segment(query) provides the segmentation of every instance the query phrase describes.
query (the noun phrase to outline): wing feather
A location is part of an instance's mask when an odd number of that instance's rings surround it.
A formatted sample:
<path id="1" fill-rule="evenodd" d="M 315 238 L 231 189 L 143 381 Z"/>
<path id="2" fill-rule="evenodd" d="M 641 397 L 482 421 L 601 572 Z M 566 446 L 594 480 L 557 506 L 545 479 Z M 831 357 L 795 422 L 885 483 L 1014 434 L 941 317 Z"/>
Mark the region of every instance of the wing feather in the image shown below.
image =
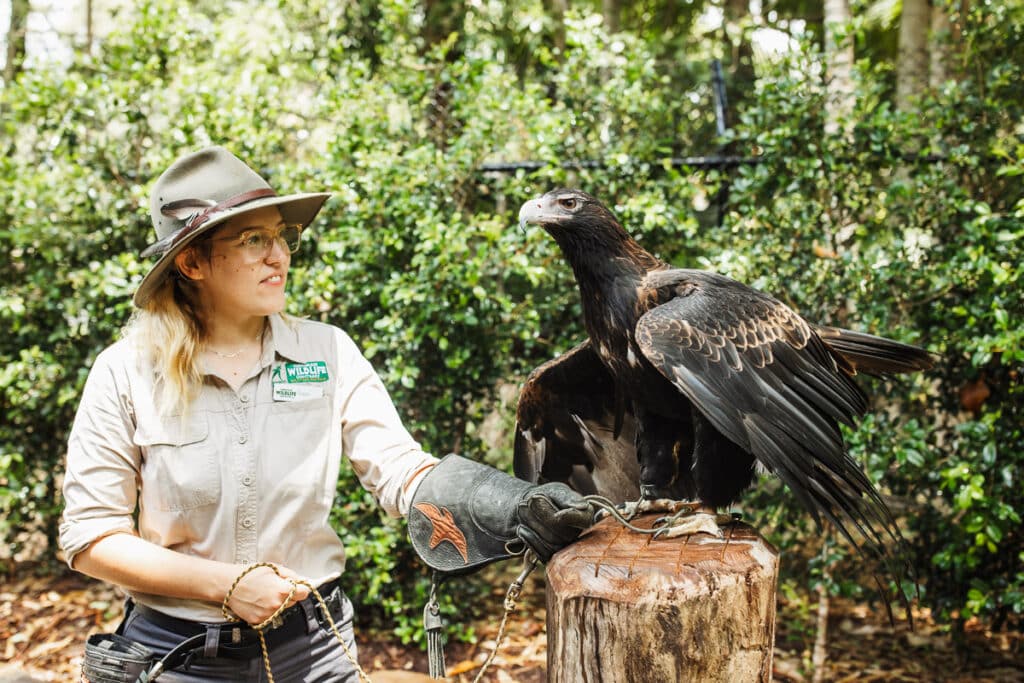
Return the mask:
<path id="1" fill-rule="evenodd" d="M 626 401 L 617 400 L 613 379 L 588 340 L 562 355 L 545 363 L 532 372 L 525 384 L 518 403 L 513 465 L 516 477 L 535 482 L 561 481 L 583 494 L 600 494 L 618 503 L 639 498 L 639 470 L 635 442 L 635 419 Z"/>
<path id="2" fill-rule="evenodd" d="M 877 336 L 845 329 L 817 325 L 814 329 L 830 348 L 837 351 L 852 371 L 876 375 L 903 373 L 932 368 L 937 357 L 921 348 Z"/>

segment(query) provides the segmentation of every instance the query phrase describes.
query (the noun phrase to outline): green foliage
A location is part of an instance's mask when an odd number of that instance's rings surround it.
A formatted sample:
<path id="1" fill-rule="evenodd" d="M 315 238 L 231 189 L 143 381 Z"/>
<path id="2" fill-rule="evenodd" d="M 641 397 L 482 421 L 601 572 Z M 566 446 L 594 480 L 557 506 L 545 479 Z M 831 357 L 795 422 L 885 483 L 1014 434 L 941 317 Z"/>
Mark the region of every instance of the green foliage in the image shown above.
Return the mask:
<path id="1" fill-rule="evenodd" d="M 37 65 L 0 90 L 4 154 L 0 161 L 0 236 L 6 276 L 0 287 L 0 485 L 0 536 L 17 551 L 31 530 L 54 534 L 63 447 L 87 369 L 128 318 L 131 293 L 148 266 L 136 256 L 151 239 L 147 192 L 157 174 L 180 153 L 209 143 L 223 143 L 261 169 L 281 192 L 326 188 L 335 193 L 292 265 L 291 311 L 341 325 L 356 339 L 384 378 L 411 430 L 431 452 L 462 451 L 510 467 L 509 437 L 489 438 L 487 424 L 511 422 L 498 390 L 584 337 L 571 273 L 546 235 L 516 229 L 515 213 L 523 200 L 559 185 L 579 186 L 606 201 L 644 246 L 675 264 L 715 269 L 772 293 L 817 322 L 846 326 L 925 345 L 942 356 L 936 371 L 894 381 L 865 380 L 875 399 L 871 414 L 848 436 L 852 449 L 903 519 L 926 602 L 944 618 L 1018 619 L 1024 604 L 1022 441 L 1021 240 L 1024 229 L 1021 48 L 1024 23 L 1019 4 L 977 5 L 954 17 L 964 34 L 956 75 L 907 114 L 891 107 L 892 66 L 881 51 L 858 63 L 857 103 L 847 134 L 823 134 L 826 90 L 818 77 L 822 58 L 811 41 L 759 69 L 727 140 L 714 140 L 707 60 L 719 52 L 711 36 L 695 34 L 696 9 L 667 17 L 668 3 L 638 3 L 624 14 L 623 32 L 609 37 L 592 11 L 569 12 L 563 52 L 555 48 L 556 27 L 538 3 L 472 3 L 460 17 L 462 31 L 439 36 L 415 3 L 247 2 L 205 4 L 149 0 L 123 12 L 93 56 L 80 53 L 69 67 Z M 387 520 L 345 467 L 332 520 L 350 550 L 346 579 L 362 620 L 416 642 L 427 579 L 408 546 L 402 522 Z M 827 579 L 828 590 L 858 596 L 866 568 L 840 543 L 822 552 L 806 517 L 776 480 L 765 479 L 741 506 L 788 555 L 786 587 Z M 762 161 L 734 169 L 699 173 L 670 165 L 672 156 L 709 153 L 723 147 Z M 527 159 L 551 162 L 536 173 L 481 173 L 483 163 Z M 991 395 L 968 411 L 959 393 L 984 386 Z M 636 28 L 645 17 L 665 17 L 664 43 L 652 25 Z M 904 152 L 941 155 L 942 161 L 905 161 Z M 463 580 L 460 603 L 485 589 Z M 561 164 L 600 158 L 599 168 Z"/>

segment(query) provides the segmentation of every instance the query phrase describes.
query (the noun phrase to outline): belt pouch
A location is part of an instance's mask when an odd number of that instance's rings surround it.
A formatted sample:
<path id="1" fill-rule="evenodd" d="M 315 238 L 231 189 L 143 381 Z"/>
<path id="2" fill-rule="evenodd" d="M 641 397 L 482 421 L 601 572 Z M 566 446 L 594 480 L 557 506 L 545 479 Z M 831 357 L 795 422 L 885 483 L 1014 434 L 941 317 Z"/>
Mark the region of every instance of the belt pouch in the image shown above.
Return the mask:
<path id="1" fill-rule="evenodd" d="M 155 653 L 148 648 L 117 634 L 90 634 L 85 647 L 85 655 L 82 667 L 83 676 L 90 683 L 134 683 L 143 672 L 147 671 L 156 659 Z"/>

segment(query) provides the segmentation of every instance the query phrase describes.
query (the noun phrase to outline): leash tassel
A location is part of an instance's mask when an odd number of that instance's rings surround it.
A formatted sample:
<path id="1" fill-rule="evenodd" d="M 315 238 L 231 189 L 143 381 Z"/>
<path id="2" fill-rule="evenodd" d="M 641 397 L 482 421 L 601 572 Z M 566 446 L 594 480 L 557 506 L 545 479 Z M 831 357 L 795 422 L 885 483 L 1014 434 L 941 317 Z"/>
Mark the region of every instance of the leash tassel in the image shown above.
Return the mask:
<path id="1" fill-rule="evenodd" d="M 445 678 L 445 664 L 443 646 L 443 623 L 440 615 L 439 604 L 433 594 L 424 609 L 424 628 L 427 638 L 428 666 L 429 676 L 434 679 Z"/>

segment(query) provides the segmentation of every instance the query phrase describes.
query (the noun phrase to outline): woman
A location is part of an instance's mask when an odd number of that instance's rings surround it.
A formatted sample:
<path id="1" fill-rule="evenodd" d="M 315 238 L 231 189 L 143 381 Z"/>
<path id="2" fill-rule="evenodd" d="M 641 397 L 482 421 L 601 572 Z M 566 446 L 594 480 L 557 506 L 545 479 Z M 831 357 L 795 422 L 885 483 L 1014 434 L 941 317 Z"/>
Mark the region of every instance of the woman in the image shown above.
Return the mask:
<path id="1" fill-rule="evenodd" d="M 125 588 L 130 598 L 120 633 L 162 655 L 190 636 L 206 634 L 204 654 L 183 671 L 162 675 L 168 681 L 258 680 L 264 665 L 253 626 L 279 614 L 264 634 L 276 681 L 347 681 L 355 678 L 355 660 L 347 656 L 301 579 L 319 588 L 349 649 L 354 652 L 351 606 L 340 587 L 345 548 L 328 523 L 343 453 L 364 485 L 390 515 L 405 515 L 418 485 L 436 463 L 405 430 L 382 383 L 350 338 L 336 327 L 283 315 L 290 257 L 329 193 L 278 196 L 259 175 L 222 147 L 212 147 L 179 159 L 154 183 L 150 210 L 159 240 L 142 254 L 160 254 L 132 299 L 137 307 L 122 339 L 102 352 L 91 369 L 69 440 L 60 541 L 70 567 Z M 582 523 L 550 537 L 551 550 L 573 539 Z M 563 497 L 556 508 L 572 508 L 577 499 Z M 563 530 L 549 515 L 541 524 Z"/>

